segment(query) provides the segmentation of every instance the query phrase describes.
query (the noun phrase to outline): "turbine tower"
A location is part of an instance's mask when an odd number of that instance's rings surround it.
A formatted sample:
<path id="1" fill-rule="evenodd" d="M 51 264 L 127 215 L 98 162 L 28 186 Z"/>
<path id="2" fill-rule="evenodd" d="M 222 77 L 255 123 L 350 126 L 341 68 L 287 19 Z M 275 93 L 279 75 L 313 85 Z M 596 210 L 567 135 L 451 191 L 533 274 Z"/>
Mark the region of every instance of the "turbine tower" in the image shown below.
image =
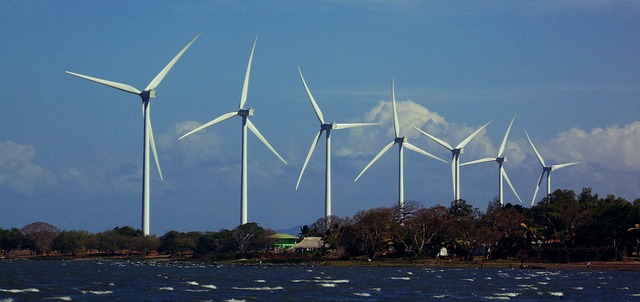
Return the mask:
<path id="1" fill-rule="evenodd" d="M 491 157 L 477 160 L 461 164 L 461 166 L 482 163 L 494 161 L 498 163 L 498 173 L 499 177 L 498 188 L 499 200 L 502 207 L 504 204 L 503 183 L 503 179 L 506 180 L 513 192 L 522 205 L 522 201 L 512 184 L 502 164 L 508 160 L 503 155 L 509 133 L 515 119 L 515 115 L 511 121 L 506 132 L 497 155 L 496 157 Z"/>
<path id="2" fill-rule="evenodd" d="M 546 172 L 547 177 L 546 182 L 547 180 L 547 196 L 551 195 L 550 194 L 550 188 L 551 184 L 550 177 L 551 172 L 556 170 L 562 168 L 570 166 L 581 163 L 582 162 L 576 162 L 547 166 L 544 161 L 544 160 L 533 144 L 525 129 L 525 134 L 537 158 L 542 166 L 542 172 L 538 182 L 532 199 L 531 206 L 533 206 L 539 189 L 543 178 Z"/>
<path id="3" fill-rule="evenodd" d="M 460 200 L 460 182 L 459 171 L 460 163 L 459 158 L 462 153 L 465 146 L 479 133 L 489 125 L 493 121 L 490 121 L 478 129 L 461 142 L 455 148 L 446 142 L 431 135 L 423 131 L 416 127 L 413 127 L 421 133 L 452 152 L 452 158 L 451 167 L 453 187 L 454 197 L 454 201 Z"/>
<path id="4" fill-rule="evenodd" d="M 264 145 L 276 155 L 282 162 L 287 163 L 268 142 L 262 135 L 249 119 L 249 116 L 253 116 L 254 110 L 251 108 L 244 108 L 247 98 L 250 73 L 253 55 L 257 40 L 257 36 L 253 44 L 246 72 L 238 110 L 224 114 L 194 129 L 180 137 L 179 139 L 181 139 L 220 122 L 224 121 L 236 116 L 240 116 L 242 119 L 242 139 L 241 162 L 241 191 L 240 195 L 241 203 L 241 225 L 247 224 L 248 201 L 247 190 L 248 192 L 247 171 L 247 128 L 262 141 Z"/>
<path id="5" fill-rule="evenodd" d="M 142 228 L 144 235 L 150 235 L 150 207 L 149 154 L 149 150 L 150 144 L 154 156 L 159 175 L 162 181 L 163 178 L 158 159 L 150 118 L 150 99 L 156 98 L 156 88 L 173 66 L 201 34 L 199 34 L 185 46 L 156 76 L 143 91 L 141 91 L 129 85 L 88 76 L 68 71 L 66 73 L 129 93 L 139 95 L 142 100 L 142 110 L 144 122 L 143 147 L 143 174 L 142 197 Z"/>
<path id="6" fill-rule="evenodd" d="M 318 134 L 313 140 L 309 151 L 304 163 L 296 185 L 296 190 L 298 189 L 302 176 L 319 140 L 320 140 L 322 133 L 326 131 L 326 149 L 325 172 L 325 218 L 328 226 L 331 214 L 331 139 L 330 135 L 332 130 L 336 130 L 364 126 L 379 125 L 379 123 L 333 123 L 335 122 L 327 123 L 325 121 L 322 112 L 315 101 L 306 83 L 299 67 L 298 68 L 299 74 L 313 108 L 320 123 L 320 130 Z"/>
<path id="7" fill-rule="evenodd" d="M 401 213 L 403 213 L 404 203 L 404 171 L 403 166 L 404 158 L 403 153 L 404 147 L 416 152 L 441 161 L 447 163 L 446 161 L 419 148 L 409 143 L 407 138 L 400 135 L 400 130 L 395 97 L 394 81 L 392 81 L 392 100 L 393 118 L 395 138 L 383 148 L 359 174 L 354 181 L 357 181 L 368 169 L 370 167 L 396 143 L 398 146 L 398 162 L 399 166 L 398 171 L 398 203 Z"/>

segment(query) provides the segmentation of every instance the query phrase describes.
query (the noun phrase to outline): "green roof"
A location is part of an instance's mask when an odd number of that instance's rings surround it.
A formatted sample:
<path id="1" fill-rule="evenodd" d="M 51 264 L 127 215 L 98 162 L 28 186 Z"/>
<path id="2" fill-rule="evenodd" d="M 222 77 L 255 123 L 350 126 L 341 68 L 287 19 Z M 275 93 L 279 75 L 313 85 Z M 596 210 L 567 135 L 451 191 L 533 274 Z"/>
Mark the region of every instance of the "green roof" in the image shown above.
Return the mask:
<path id="1" fill-rule="evenodd" d="M 281 239 L 299 239 L 297 238 L 299 237 L 288 234 L 282 233 L 278 233 L 280 234 L 276 234 L 269 236 L 268 237 L 268 238 Z"/>

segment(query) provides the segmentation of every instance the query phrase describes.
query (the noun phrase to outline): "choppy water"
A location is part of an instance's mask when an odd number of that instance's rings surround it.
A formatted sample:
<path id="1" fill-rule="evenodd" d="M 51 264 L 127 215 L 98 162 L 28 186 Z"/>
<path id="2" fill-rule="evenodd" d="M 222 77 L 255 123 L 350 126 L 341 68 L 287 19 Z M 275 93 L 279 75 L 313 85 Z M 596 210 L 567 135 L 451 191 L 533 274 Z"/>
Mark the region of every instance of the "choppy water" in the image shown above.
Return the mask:
<path id="1" fill-rule="evenodd" d="M 392 268 L 386 267 L 281 267 L 259 266 L 220 266 L 190 263 L 109 261 L 30 261 L 4 260 L 0 263 L 0 301 L 47 300 L 78 301 L 259 301 L 386 301 L 400 299 L 405 301 L 498 300 L 531 301 L 547 300 L 568 301 L 640 301 L 640 273 L 629 271 L 573 270 L 466 269 L 440 269 L 413 267 Z"/>

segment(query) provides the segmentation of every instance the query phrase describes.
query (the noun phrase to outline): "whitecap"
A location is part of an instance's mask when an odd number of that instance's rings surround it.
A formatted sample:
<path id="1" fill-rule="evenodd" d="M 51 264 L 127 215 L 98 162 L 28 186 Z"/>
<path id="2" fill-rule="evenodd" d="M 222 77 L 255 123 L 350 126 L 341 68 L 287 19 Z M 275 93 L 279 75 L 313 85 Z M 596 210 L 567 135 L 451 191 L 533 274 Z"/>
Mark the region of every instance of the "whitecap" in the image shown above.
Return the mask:
<path id="1" fill-rule="evenodd" d="M 507 300 L 511 299 L 509 297 L 497 296 L 483 296 L 484 299 L 493 300 Z"/>
<path id="2" fill-rule="evenodd" d="M 218 288 L 214 285 L 201 285 L 201 287 L 211 289 L 216 289 Z"/>
<path id="3" fill-rule="evenodd" d="M 636 297 L 640 297 L 640 293 L 635 293 L 637 294 L 631 294 L 628 296 Z"/>
<path id="4" fill-rule="evenodd" d="M 207 292 L 211 290 L 209 289 L 187 289 L 184 291 L 191 292 Z"/>
<path id="5" fill-rule="evenodd" d="M 13 302 L 14 300 L 10 298 L 6 298 L 8 299 L 4 299 L 0 300 L 0 302 Z"/>
<path id="6" fill-rule="evenodd" d="M 411 280 L 411 278 L 409 277 L 389 277 L 389 279 L 396 280 Z"/>
<path id="7" fill-rule="evenodd" d="M 369 297 L 372 295 L 368 293 L 354 293 L 354 295 L 364 297 Z"/>
<path id="8" fill-rule="evenodd" d="M 162 287 L 160 288 L 159 289 L 159 290 L 164 291 L 172 291 L 175 289 L 172 287 Z"/>
<path id="9" fill-rule="evenodd" d="M 227 302 L 246 302 L 246 300 L 230 299 L 226 300 L 223 301 Z"/>
<path id="10" fill-rule="evenodd" d="M 89 294 L 100 295 L 112 294 L 114 292 L 110 291 L 91 291 L 93 290 L 86 291 L 82 290 L 84 291 L 80 291 L 84 294 L 91 293 Z"/>
<path id="11" fill-rule="evenodd" d="M 197 286 L 199 285 L 199 283 L 195 281 L 188 281 L 190 282 L 185 282 L 185 283 L 190 285 Z"/>
<path id="12" fill-rule="evenodd" d="M 48 297 L 43 299 L 46 300 L 53 300 L 68 301 L 72 301 L 72 298 L 68 296 L 62 296 L 60 297 Z"/>
<path id="13" fill-rule="evenodd" d="M 471 281 L 472 282 L 476 280 L 471 278 L 467 278 L 465 279 L 460 279 L 463 281 Z"/>
<path id="14" fill-rule="evenodd" d="M 266 281 L 264 280 L 255 280 L 255 282 L 260 283 L 266 283 Z"/>
<path id="15" fill-rule="evenodd" d="M 24 289 L 0 289 L 0 292 L 17 293 L 23 293 L 30 292 L 35 293 L 39 292 L 39 290 L 35 288 L 28 288 Z"/>
<path id="16" fill-rule="evenodd" d="M 564 296 L 563 292 L 549 292 L 550 295 L 553 296 L 561 297 Z"/>
<path id="17" fill-rule="evenodd" d="M 446 295 L 435 295 L 437 296 L 432 296 L 432 298 L 441 299 L 445 298 L 448 296 Z"/>
<path id="18" fill-rule="evenodd" d="M 283 290 L 284 288 L 280 286 L 276 286 L 278 287 L 243 287 L 245 288 L 239 287 L 232 287 L 232 289 L 238 290 L 242 290 L 261 291 L 268 291 L 279 290 Z"/>
<path id="19" fill-rule="evenodd" d="M 571 289 L 578 290 L 583 290 L 583 287 L 571 287 Z"/>
<path id="20" fill-rule="evenodd" d="M 506 293 L 495 293 L 492 295 L 497 296 L 514 297 L 516 297 L 520 295 L 519 293 L 512 293 L 508 292 Z"/>
<path id="21" fill-rule="evenodd" d="M 336 287 L 336 284 L 334 283 L 320 283 L 319 286 L 326 287 Z"/>

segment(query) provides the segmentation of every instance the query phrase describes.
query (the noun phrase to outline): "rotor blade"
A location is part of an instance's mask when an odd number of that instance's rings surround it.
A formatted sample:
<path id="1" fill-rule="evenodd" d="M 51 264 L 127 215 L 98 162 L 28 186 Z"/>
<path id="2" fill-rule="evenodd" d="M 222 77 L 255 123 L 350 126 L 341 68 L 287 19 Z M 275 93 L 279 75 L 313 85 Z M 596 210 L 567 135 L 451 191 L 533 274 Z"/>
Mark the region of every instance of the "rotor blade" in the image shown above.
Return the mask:
<path id="1" fill-rule="evenodd" d="M 484 159 L 480 159 L 464 163 L 460 164 L 460 166 L 470 165 L 475 164 L 489 162 L 494 161 L 497 159 L 495 158 L 482 158 Z"/>
<path id="2" fill-rule="evenodd" d="M 380 123 L 343 123 L 337 124 L 337 123 L 333 125 L 332 129 L 338 130 L 340 129 L 344 129 L 358 127 L 369 126 L 380 125 Z"/>
<path id="3" fill-rule="evenodd" d="M 317 136 L 313 141 L 310 149 L 304 163 L 300 174 L 296 185 L 296 190 L 297 190 L 303 174 L 305 170 L 311 156 L 324 130 L 320 130 Z"/>
<path id="4" fill-rule="evenodd" d="M 145 91 L 152 90 L 156 88 L 160 83 L 166 75 L 168 72 L 186 51 L 199 37 L 202 33 L 200 33 L 193 39 L 164 67 L 148 85 L 145 89 Z"/>
<path id="5" fill-rule="evenodd" d="M 249 60 L 246 72 L 240 101 L 239 106 L 239 108 L 244 108 L 244 106 L 246 102 L 248 91 L 248 87 L 252 62 L 252 60 L 258 36 L 257 38 L 257 35 L 254 41 Z"/>
<path id="6" fill-rule="evenodd" d="M 264 145 L 268 147 L 280 160 L 286 164 L 288 163 L 277 153 L 277 152 L 268 142 L 262 135 L 249 119 L 246 120 L 248 128 L 262 141 Z"/>
<path id="7" fill-rule="evenodd" d="M 551 167 L 552 171 L 566 167 L 574 165 L 581 163 L 582 162 L 571 162 L 573 163 L 569 163 L 553 165 Z"/>
<path id="8" fill-rule="evenodd" d="M 153 155 L 154 155 L 156 166 L 160 177 L 163 182 L 163 175 L 160 166 L 156 148 L 155 141 L 151 124 L 150 118 L 147 126 L 149 127 L 150 143 Z"/>
<path id="9" fill-rule="evenodd" d="M 478 129 L 473 133 L 469 136 L 456 147 L 462 149 L 467 144 L 479 133 L 490 124 L 493 122 L 491 121 L 490 121 Z"/>
<path id="10" fill-rule="evenodd" d="M 534 192 L 533 199 L 532 198 L 531 206 L 533 206 L 534 205 L 537 194 L 540 187 L 541 182 L 543 178 L 545 172 L 543 171 L 540 177 L 535 190 Z"/>
<path id="11" fill-rule="evenodd" d="M 354 182 L 358 180 L 372 164 L 375 162 L 385 153 L 395 144 L 395 140 L 385 146 L 369 163 L 361 172 L 355 179 Z"/>
<path id="12" fill-rule="evenodd" d="M 520 203 L 521 205 L 522 203 L 522 201 L 515 189 L 510 180 L 505 170 L 503 168 L 501 171 L 502 175 L 518 199 Z"/>
<path id="13" fill-rule="evenodd" d="M 537 150 L 533 144 L 529 136 L 528 135 L 527 131 L 525 129 L 525 134 L 536 156 L 542 166 L 545 167 L 546 165 L 542 157 Z"/>
<path id="14" fill-rule="evenodd" d="M 447 149 L 451 151 L 454 149 L 446 142 L 437 138 L 436 137 L 429 134 L 414 126 L 414 128 L 424 135 L 442 146 Z"/>
<path id="15" fill-rule="evenodd" d="M 138 89 L 129 85 L 121 83 L 105 80 L 93 77 L 80 74 L 68 71 L 65 71 L 65 73 L 72 75 L 91 81 L 107 86 L 124 91 L 130 93 L 138 95 L 141 93 Z"/>
<path id="16" fill-rule="evenodd" d="M 447 161 L 438 157 L 411 144 L 407 142 L 404 142 L 403 144 L 406 148 L 418 153 L 422 154 L 437 160 L 444 162 L 444 163 L 448 163 Z"/>
<path id="17" fill-rule="evenodd" d="M 506 132 L 500 147 L 497 157 L 501 157 L 504 151 L 509 133 L 512 126 L 514 122 L 516 116 L 514 116 L 511 121 Z"/>
<path id="18" fill-rule="evenodd" d="M 181 139 L 194 133 L 213 125 L 231 118 L 237 115 L 237 112 L 230 112 L 225 114 L 224 114 L 213 120 L 196 128 L 185 134 L 180 137 L 179 139 Z"/>
<path id="19" fill-rule="evenodd" d="M 321 111 L 319 107 L 315 101 L 305 81 L 301 71 L 300 67 L 298 67 L 299 74 L 306 91 L 309 99 L 311 102 L 315 112 L 321 124 L 324 124 L 324 118 Z"/>
<path id="20" fill-rule="evenodd" d="M 395 95 L 395 87 L 394 80 L 392 80 L 392 100 L 393 118 L 395 135 L 396 137 L 400 137 L 400 130 L 398 117 L 396 104 Z"/>

